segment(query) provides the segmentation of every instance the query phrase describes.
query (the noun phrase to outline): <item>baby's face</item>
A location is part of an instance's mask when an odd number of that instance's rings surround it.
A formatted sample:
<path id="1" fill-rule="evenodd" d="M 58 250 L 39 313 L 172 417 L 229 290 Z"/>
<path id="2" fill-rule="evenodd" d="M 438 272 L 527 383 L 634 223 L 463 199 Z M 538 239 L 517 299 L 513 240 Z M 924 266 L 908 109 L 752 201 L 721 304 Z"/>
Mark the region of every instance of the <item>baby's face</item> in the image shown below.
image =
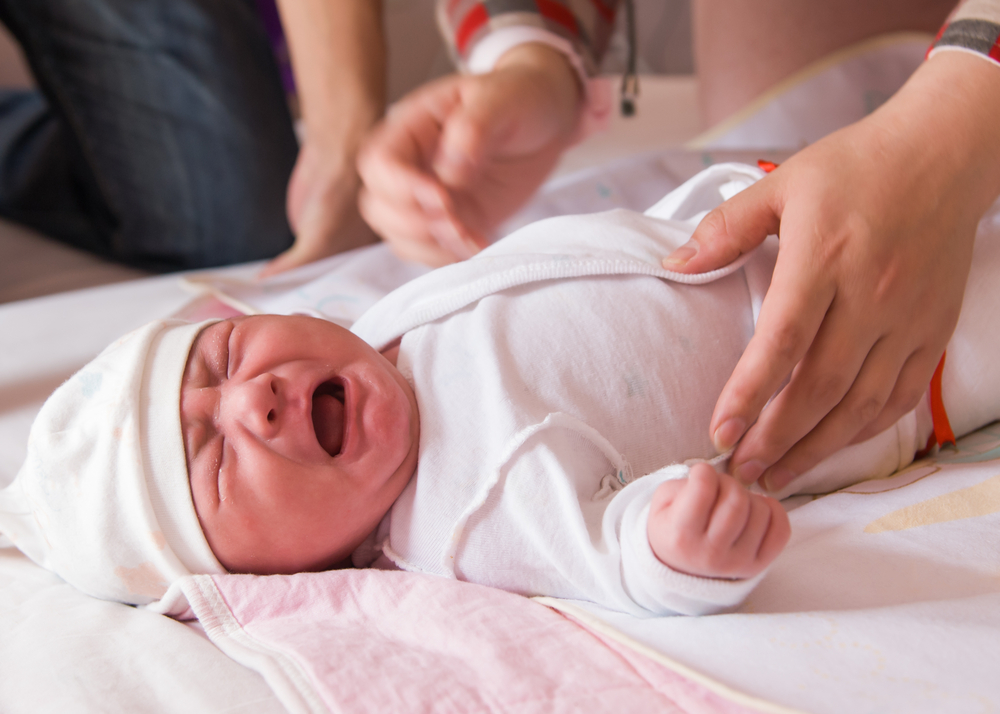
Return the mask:
<path id="1" fill-rule="evenodd" d="M 309 317 L 256 316 L 235 318 L 211 325 L 198 336 L 189 355 L 181 389 L 181 420 L 192 495 L 199 520 L 216 558 L 230 571 L 266 574 L 325 569 L 346 558 L 376 526 L 406 485 L 416 466 L 419 422 L 414 394 L 393 364 L 353 334 L 332 323 Z"/>

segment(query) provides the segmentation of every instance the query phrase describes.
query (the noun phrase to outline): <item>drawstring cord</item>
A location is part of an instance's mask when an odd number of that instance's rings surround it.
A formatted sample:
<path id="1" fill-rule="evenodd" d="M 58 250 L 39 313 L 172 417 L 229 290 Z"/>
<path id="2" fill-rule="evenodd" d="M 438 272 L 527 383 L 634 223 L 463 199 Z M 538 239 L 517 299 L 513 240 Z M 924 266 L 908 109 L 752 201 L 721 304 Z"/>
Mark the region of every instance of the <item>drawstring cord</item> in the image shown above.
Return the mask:
<path id="1" fill-rule="evenodd" d="M 626 31 L 628 50 L 627 66 L 623 78 L 621 88 L 621 114 L 626 117 L 634 116 L 636 109 L 635 101 L 639 93 L 639 85 L 637 73 L 637 46 L 635 12 L 634 0 L 625 0 L 626 26 Z"/>

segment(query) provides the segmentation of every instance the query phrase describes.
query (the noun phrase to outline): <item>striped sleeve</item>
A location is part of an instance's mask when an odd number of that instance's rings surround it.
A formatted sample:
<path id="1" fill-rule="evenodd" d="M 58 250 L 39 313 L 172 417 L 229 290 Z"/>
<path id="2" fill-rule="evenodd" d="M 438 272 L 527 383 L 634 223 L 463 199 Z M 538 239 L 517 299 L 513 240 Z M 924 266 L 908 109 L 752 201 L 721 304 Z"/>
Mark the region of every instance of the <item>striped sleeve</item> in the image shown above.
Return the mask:
<path id="1" fill-rule="evenodd" d="M 939 51 L 950 50 L 970 52 L 984 57 L 1000 66 L 1000 0 L 966 0 L 958 5 L 942 28 L 928 52 L 928 58 Z"/>
<path id="2" fill-rule="evenodd" d="M 610 40 L 619 0 L 437 0 L 438 20 L 447 43 L 457 64 L 465 70 L 476 46 L 491 34 L 504 29 L 517 27 L 532 28 L 549 32 L 568 41 L 582 60 L 586 72 L 593 77 Z"/>

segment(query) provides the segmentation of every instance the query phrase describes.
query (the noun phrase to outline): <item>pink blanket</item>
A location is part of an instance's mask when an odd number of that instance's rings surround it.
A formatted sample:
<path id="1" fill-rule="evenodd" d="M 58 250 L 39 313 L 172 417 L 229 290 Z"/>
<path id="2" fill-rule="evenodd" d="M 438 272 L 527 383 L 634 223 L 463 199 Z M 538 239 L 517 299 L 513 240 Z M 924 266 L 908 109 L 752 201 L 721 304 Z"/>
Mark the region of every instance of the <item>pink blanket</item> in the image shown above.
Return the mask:
<path id="1" fill-rule="evenodd" d="M 210 638 L 228 655 L 261 673 L 291 712 L 487 711 L 492 712 L 640 711 L 704 713 L 745 712 L 743 708 L 627 648 L 604 639 L 553 610 L 525 598 L 481 586 L 410 573 L 372 570 L 348 570 L 289 576 L 196 576 L 186 579 L 181 587 Z"/>

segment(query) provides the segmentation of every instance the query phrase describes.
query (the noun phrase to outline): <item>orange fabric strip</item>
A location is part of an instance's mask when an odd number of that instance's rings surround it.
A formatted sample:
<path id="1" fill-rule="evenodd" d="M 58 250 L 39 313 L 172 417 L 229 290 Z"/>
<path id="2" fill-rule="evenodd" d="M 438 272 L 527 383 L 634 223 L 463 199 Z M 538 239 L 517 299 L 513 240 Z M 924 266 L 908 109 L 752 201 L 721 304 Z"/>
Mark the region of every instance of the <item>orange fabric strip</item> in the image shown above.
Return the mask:
<path id="1" fill-rule="evenodd" d="M 949 444 L 954 445 L 956 440 L 943 403 L 941 382 L 946 355 L 946 351 L 942 356 L 932 378 L 930 385 L 930 402 L 934 434 L 933 437 L 939 447 Z"/>

